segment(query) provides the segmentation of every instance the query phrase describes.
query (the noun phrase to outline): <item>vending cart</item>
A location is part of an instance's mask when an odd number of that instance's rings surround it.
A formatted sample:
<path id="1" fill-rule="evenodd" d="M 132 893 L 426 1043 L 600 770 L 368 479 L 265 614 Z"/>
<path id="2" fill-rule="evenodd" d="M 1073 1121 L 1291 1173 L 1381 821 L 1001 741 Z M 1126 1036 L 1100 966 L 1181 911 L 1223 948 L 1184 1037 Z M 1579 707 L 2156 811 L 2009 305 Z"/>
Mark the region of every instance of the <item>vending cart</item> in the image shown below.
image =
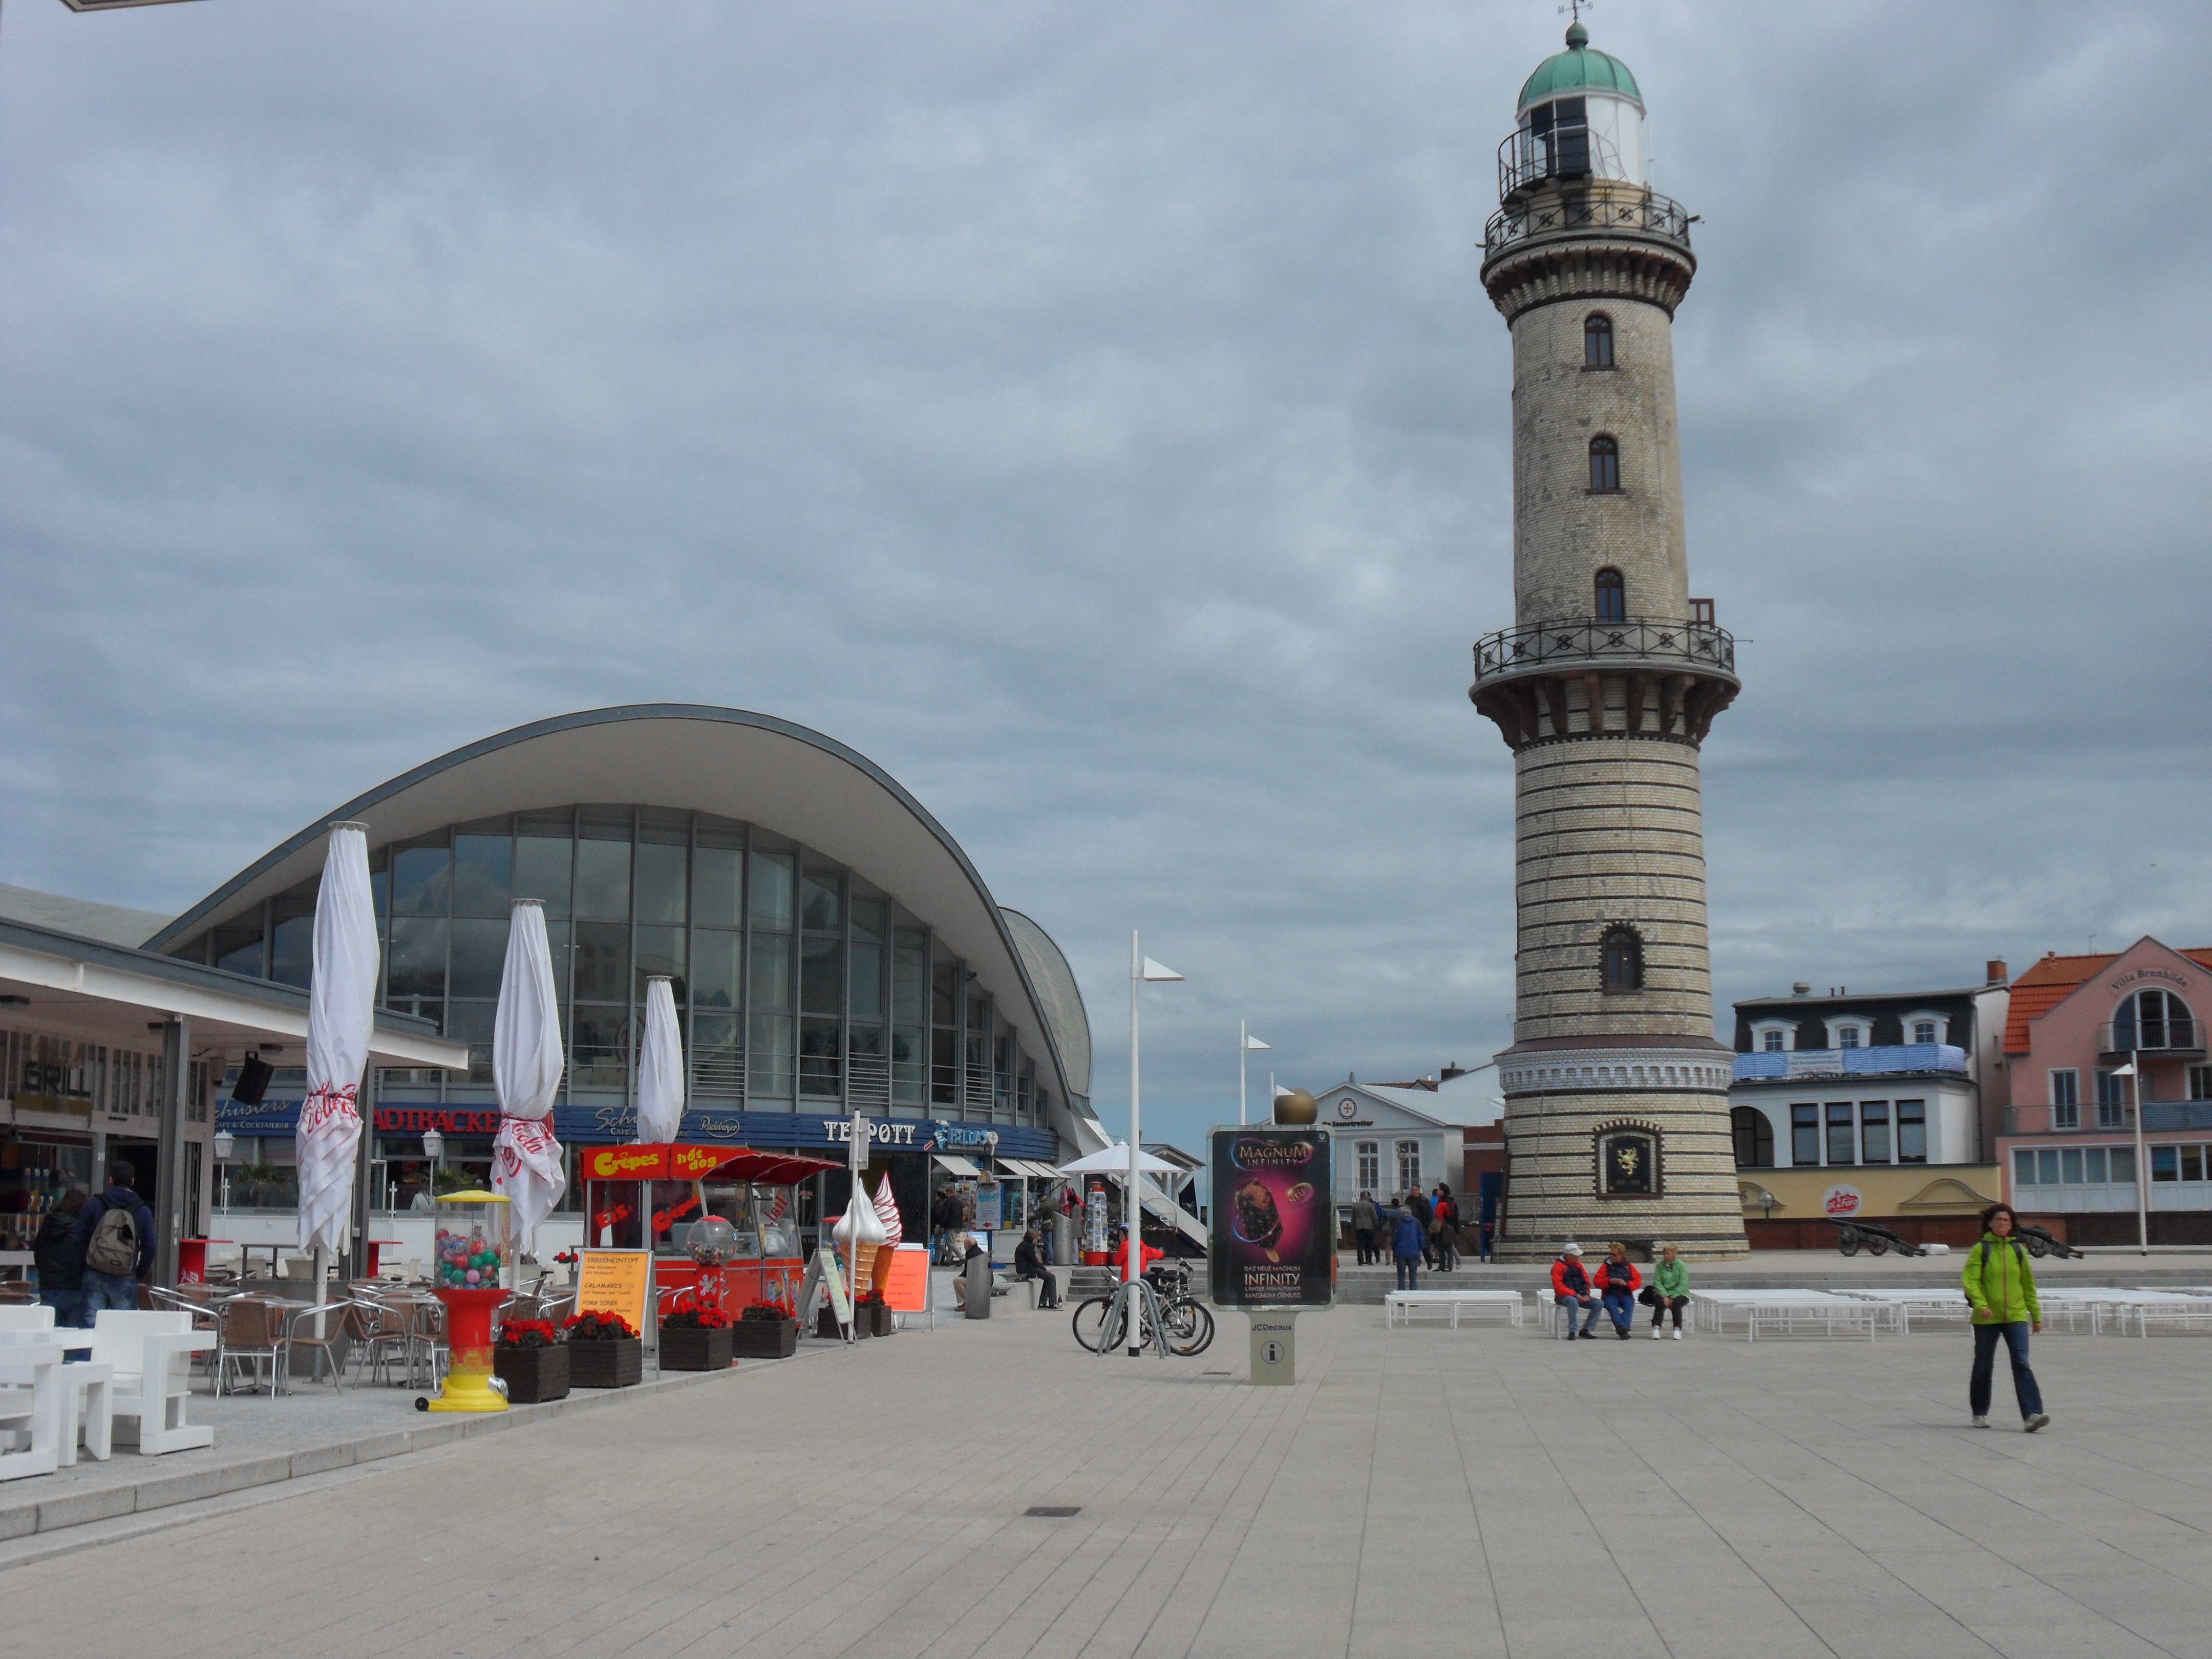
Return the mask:
<path id="1" fill-rule="evenodd" d="M 842 1162 L 750 1149 L 678 1143 L 586 1148 L 582 1152 L 587 1248 L 652 1250 L 654 1281 L 664 1304 L 686 1291 L 736 1319 L 750 1303 L 765 1300 L 793 1310 L 805 1266 L 799 1237 L 797 1186 L 823 1171 L 845 1169 Z M 685 1248 L 690 1224 L 710 1214 L 729 1221 L 736 1237 L 727 1261 L 703 1267 Z"/>

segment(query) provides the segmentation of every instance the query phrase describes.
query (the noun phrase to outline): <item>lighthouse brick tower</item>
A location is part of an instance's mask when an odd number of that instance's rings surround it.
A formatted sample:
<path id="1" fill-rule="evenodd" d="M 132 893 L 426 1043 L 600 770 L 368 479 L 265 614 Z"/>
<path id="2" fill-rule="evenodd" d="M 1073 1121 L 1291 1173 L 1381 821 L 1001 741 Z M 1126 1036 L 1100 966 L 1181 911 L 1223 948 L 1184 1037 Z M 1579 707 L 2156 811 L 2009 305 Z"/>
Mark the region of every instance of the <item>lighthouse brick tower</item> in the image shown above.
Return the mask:
<path id="1" fill-rule="evenodd" d="M 1715 1040 L 1708 952 L 1698 750 L 1713 719 L 1737 693 L 1732 637 L 1714 623 L 1711 602 L 1689 597 L 1671 348 L 1671 321 L 1696 272 L 1685 210 L 1650 189 L 1642 96 L 1626 64 L 1591 47 L 1579 20 L 1522 89 L 1515 130 L 1498 149 L 1501 209 L 1486 227 L 1482 281 L 1513 335 L 1515 624 L 1478 642 L 1471 698 L 1514 751 L 1516 775 L 1516 1012 L 1514 1044 L 1498 1056 L 1510 1172 L 1499 1255 L 1509 1260 L 1548 1259 L 1565 1241 L 1674 1242 L 1692 1259 L 1746 1252 L 1729 1115 L 1731 1051 Z"/>

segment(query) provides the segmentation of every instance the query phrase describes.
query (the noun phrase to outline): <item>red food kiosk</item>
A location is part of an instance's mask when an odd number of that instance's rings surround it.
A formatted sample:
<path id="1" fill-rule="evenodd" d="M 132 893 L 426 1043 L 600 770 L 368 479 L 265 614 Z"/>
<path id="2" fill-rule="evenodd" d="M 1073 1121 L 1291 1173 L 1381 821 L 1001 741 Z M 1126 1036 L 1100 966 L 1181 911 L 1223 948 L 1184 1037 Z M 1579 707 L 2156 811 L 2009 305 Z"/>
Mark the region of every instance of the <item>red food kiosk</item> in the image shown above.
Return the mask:
<path id="1" fill-rule="evenodd" d="M 775 1302 L 793 1312 L 805 1266 L 799 1246 L 796 1186 L 823 1171 L 844 1170 L 845 1164 L 791 1153 L 677 1143 L 586 1147 L 580 1152 L 586 1199 L 586 1248 L 653 1250 L 654 1284 L 664 1290 L 698 1291 L 702 1276 L 709 1281 L 707 1300 L 734 1319 L 753 1301 Z M 684 1235 L 690 1224 L 708 1214 L 729 1220 L 738 1238 L 736 1251 L 726 1267 L 702 1270 L 684 1250 Z"/>

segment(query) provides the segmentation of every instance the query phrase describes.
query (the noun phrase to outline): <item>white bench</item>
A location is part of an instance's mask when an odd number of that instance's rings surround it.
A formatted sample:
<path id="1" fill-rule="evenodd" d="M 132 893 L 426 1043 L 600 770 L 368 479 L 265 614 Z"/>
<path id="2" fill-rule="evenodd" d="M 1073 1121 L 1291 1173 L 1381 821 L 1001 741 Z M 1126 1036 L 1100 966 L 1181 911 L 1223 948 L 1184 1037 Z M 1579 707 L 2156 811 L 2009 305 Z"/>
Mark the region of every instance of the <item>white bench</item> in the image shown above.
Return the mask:
<path id="1" fill-rule="evenodd" d="M 1835 1295 L 1889 1304 L 1898 1310 L 1900 1333 L 1909 1334 L 1915 1318 L 1924 1322 L 1939 1320 L 1967 1322 L 1972 1310 L 1962 1290 L 1929 1288 L 1912 1289 L 1837 1289 Z"/>
<path id="2" fill-rule="evenodd" d="M 191 1425 L 186 1419 L 191 1354 L 213 1351 L 218 1340 L 215 1333 L 191 1329 L 191 1316 L 184 1312 L 105 1310 L 99 1311 L 89 1344 L 93 1364 L 112 1368 L 111 1406 L 112 1416 L 136 1419 L 139 1425 L 138 1451 L 146 1455 L 212 1446 L 215 1431 L 210 1425 Z"/>
<path id="3" fill-rule="evenodd" d="M 1447 1314 L 1453 1329 L 1459 1326 L 1463 1313 L 1469 1318 L 1504 1316 L 1516 1328 L 1524 1322 L 1524 1304 L 1521 1293 L 1509 1290 L 1455 1289 L 1421 1291 L 1393 1291 L 1385 1297 L 1386 1328 L 1401 1323 L 1410 1325 L 1416 1315 L 1425 1310 Z"/>
<path id="4" fill-rule="evenodd" d="M 1767 1291 L 1692 1291 L 1692 1305 L 1701 1327 L 1725 1335 L 1731 1315 L 1741 1315 L 1747 1340 L 1755 1342 L 1763 1331 L 1769 1334 L 1864 1334 L 1871 1341 L 1881 1328 L 1902 1329 L 1903 1311 L 1893 1304 L 1807 1290 L 1782 1289 Z"/>

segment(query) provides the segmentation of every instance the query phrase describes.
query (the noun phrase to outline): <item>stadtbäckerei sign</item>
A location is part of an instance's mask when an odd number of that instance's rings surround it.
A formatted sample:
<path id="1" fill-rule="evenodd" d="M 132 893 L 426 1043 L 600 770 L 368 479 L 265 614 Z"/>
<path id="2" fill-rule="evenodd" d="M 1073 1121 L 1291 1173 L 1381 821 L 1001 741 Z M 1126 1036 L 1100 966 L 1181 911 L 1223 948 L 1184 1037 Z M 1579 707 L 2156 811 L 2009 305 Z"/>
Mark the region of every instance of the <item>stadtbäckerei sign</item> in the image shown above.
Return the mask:
<path id="1" fill-rule="evenodd" d="M 1209 1133 L 1212 1194 L 1209 1250 L 1210 1296 L 1217 1306 L 1231 1310 L 1327 1308 L 1334 1303 L 1336 1231 L 1330 1131 L 1316 1126 L 1216 1128 Z"/>

